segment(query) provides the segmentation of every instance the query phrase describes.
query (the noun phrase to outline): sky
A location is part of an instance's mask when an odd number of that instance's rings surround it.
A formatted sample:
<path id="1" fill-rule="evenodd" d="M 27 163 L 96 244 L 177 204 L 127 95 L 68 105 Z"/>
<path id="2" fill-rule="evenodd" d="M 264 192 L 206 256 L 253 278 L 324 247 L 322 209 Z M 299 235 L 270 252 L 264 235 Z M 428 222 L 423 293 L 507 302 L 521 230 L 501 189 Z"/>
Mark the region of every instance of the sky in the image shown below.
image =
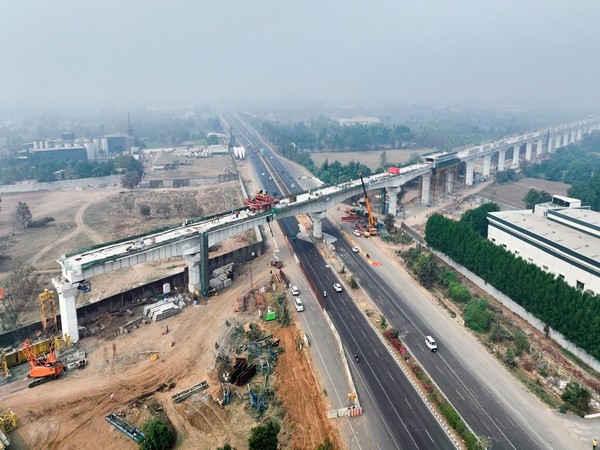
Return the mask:
<path id="1" fill-rule="evenodd" d="M 600 104 L 600 2 L 596 0 L 454 0 L 366 0 L 178 0 L 172 1 L 138 0 L 0 0 L 0 106 L 7 108 L 72 107 L 113 107 L 209 104 L 221 106 L 332 104 L 344 105 L 410 103 L 520 109 L 596 109 Z"/>

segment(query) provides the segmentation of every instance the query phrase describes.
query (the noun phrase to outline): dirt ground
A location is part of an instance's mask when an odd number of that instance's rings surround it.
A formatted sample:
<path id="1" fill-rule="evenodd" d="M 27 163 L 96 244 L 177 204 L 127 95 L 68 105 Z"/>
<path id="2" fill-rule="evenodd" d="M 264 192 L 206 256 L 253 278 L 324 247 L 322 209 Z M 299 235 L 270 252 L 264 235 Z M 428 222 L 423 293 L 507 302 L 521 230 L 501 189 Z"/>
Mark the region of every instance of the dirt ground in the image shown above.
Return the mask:
<path id="1" fill-rule="evenodd" d="M 221 407 L 212 399 L 222 396 L 214 365 L 217 352 L 215 343 L 225 345 L 234 325 L 256 321 L 257 307 L 250 307 L 246 312 L 234 313 L 236 299 L 250 287 L 248 278 L 243 275 L 233 288 L 202 302 L 200 307 L 188 306 L 181 313 L 162 322 L 142 324 L 128 334 L 117 334 L 118 327 L 131 318 L 106 316 L 102 320 L 105 326 L 100 337 L 84 338 L 80 347 L 88 352 L 88 365 L 84 370 L 67 372 L 61 379 L 27 390 L 27 380 L 23 377 L 0 389 L 3 407 L 10 407 L 17 415 L 20 427 L 10 435 L 14 448 L 81 449 L 96 448 L 91 439 L 105 449 L 137 448 L 135 443 L 106 422 L 104 417 L 111 412 L 123 412 L 127 421 L 139 427 L 151 414 L 168 418 L 178 432 L 177 449 L 213 449 L 227 442 L 239 449 L 246 448 L 250 429 L 259 423 L 253 419 L 245 386 L 237 388 L 244 401 L 234 394 L 230 405 Z M 264 329 L 278 338 L 283 349 L 268 382 L 275 387 L 276 400 L 267 410 L 265 417 L 283 418 L 280 439 L 283 448 L 298 449 L 313 449 L 328 437 L 335 443 L 340 439 L 325 415 L 323 397 L 315 380 L 306 350 L 296 350 L 299 332 L 293 325 L 283 328 L 270 324 Z M 210 389 L 177 404 L 170 397 L 175 393 L 204 380 L 209 381 Z M 254 261 L 253 266 L 254 284 L 269 286 L 267 267 L 262 261 Z M 251 385 L 262 385 L 264 377 L 255 374 Z M 153 352 L 159 356 L 156 361 L 149 360 Z M 167 325 L 169 334 L 161 335 Z M 141 315 L 141 311 L 135 311 L 135 316 Z"/>
<path id="2" fill-rule="evenodd" d="M 560 182 L 556 182 L 532 178 L 524 178 L 515 182 L 504 185 L 499 185 L 491 184 L 481 191 L 479 195 L 488 198 L 493 201 L 515 207 L 525 209 L 525 204 L 522 199 L 527 193 L 531 189 L 546 191 L 552 195 L 561 195 L 566 196 L 570 185 Z"/>
<path id="3" fill-rule="evenodd" d="M 39 314 L 36 293 L 51 287 L 51 278 L 60 275 L 60 267 L 56 261 L 63 254 L 84 247 L 146 232 L 168 224 L 180 222 L 190 217 L 206 216 L 236 208 L 244 203 L 238 181 L 193 188 L 165 189 L 136 189 L 132 191 L 125 191 L 119 188 L 90 188 L 8 194 L 2 195 L 2 209 L 0 213 L 0 245 L 5 245 L 4 249 L 0 248 L 0 265 L 0 280 L 5 279 L 11 270 L 19 264 L 32 264 L 37 274 L 36 287 L 30 298 L 22 298 L 18 305 L 22 311 L 20 319 L 22 324 L 38 320 Z M 174 258 L 140 265 L 95 278 L 92 294 L 84 296 L 79 294 L 77 302 L 81 305 L 166 276 L 181 271 L 185 264 L 182 258 Z M 27 203 L 34 218 L 49 216 L 55 218 L 47 227 L 23 230 L 12 227 L 10 216 L 19 201 Z M 232 250 L 247 242 L 255 242 L 254 234 L 249 232 L 223 242 L 210 255 L 214 256 Z M 150 217 L 141 217 L 140 205 L 151 206 Z M 216 158 L 223 164 L 231 164 L 231 160 Z"/>
<path id="4" fill-rule="evenodd" d="M 93 448 L 120 449 L 137 447 L 135 443 L 105 421 L 104 416 L 111 412 L 123 412 L 127 421 L 139 427 L 152 414 L 167 418 L 178 432 L 177 449 L 213 449 L 227 442 L 239 449 L 246 448 L 249 431 L 258 423 L 252 418 L 245 387 L 238 388 L 245 401 L 233 394 L 231 405 L 222 407 L 213 401 L 222 392 L 215 368 L 216 342 L 223 343 L 231 328 L 224 323 L 243 323 L 257 320 L 257 308 L 236 314 L 233 307 L 237 299 L 250 285 L 247 272 L 241 271 L 231 288 L 210 299 L 199 307 L 188 306 L 182 313 L 163 322 L 143 324 L 128 334 L 118 334 L 118 330 L 130 317 L 103 316 L 101 322 L 105 328 L 99 336 L 82 339 L 80 348 L 87 352 L 88 365 L 84 370 L 67 372 L 60 380 L 27 390 L 26 365 L 16 368 L 17 380 L 0 389 L 0 409 L 11 408 L 17 415 L 19 428 L 9 434 L 14 448 L 82 449 Z M 176 213 L 177 203 L 194 204 L 206 215 L 232 208 L 242 200 L 237 182 L 195 189 L 123 191 L 119 189 L 93 189 L 28 193 L 3 197 L 3 210 L 0 216 L 0 235 L 9 235 L 11 240 L 11 259 L 0 262 L 0 268 L 5 271 L 18 261 L 31 262 L 39 271 L 41 288 L 53 275 L 54 260 L 61 254 L 85 246 L 145 231 L 175 221 L 161 217 L 141 218 L 136 212 L 142 203 L 152 205 L 153 211 L 160 204 L 169 203 Z M 282 448 L 313 449 L 328 437 L 337 447 L 338 434 L 327 418 L 322 392 L 315 379 L 308 354 L 295 348 L 300 333 L 292 326 L 271 329 L 283 349 L 269 383 L 275 387 L 276 398 L 266 414 L 282 420 L 282 430 L 279 436 Z M 137 266 L 95 278 L 92 296 L 106 296 L 132 286 L 145 283 L 181 268 L 184 261 L 174 259 Z M 12 209 L 18 201 L 28 202 L 34 217 L 50 215 L 56 219 L 52 226 L 30 234 L 18 232 L 10 236 L 11 226 L 5 212 Z M 207 379 L 211 388 L 175 405 L 170 398 L 174 393 Z M 269 266 L 260 258 L 252 263 L 254 284 L 267 284 Z M 221 244 L 216 252 L 227 251 L 253 239 L 251 233 Z M 30 301 L 29 316 L 37 319 L 37 302 Z M 244 177 L 251 177 L 243 162 L 241 166 Z M 158 361 L 149 360 L 152 353 L 158 354 Z M 161 335 L 168 324 L 170 333 Z M 134 310 L 134 317 L 141 315 L 141 310 Z M 189 217 L 184 212 L 177 220 Z"/>

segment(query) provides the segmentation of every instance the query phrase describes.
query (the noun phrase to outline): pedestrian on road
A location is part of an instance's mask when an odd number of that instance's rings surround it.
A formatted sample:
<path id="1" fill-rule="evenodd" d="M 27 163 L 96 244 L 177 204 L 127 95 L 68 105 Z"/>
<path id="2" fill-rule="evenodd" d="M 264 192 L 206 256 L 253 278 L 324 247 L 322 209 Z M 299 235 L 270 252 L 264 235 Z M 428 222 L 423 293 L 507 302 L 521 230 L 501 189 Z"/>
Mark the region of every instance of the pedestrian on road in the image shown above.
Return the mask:
<path id="1" fill-rule="evenodd" d="M 592 445 L 593 443 L 593 450 L 596 450 L 597 445 L 597 441 L 598 440 L 594 439 Z"/>
<path id="2" fill-rule="evenodd" d="M 111 401 L 114 400 L 114 393 L 111 393 L 110 396 Z"/>

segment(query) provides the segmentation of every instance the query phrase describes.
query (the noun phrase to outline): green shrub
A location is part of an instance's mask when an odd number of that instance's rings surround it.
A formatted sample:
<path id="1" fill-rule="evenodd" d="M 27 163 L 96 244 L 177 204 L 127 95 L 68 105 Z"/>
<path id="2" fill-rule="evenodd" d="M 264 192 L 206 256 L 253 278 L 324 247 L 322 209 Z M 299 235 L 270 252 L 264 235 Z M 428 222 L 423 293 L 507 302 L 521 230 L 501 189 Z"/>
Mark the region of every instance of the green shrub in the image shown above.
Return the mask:
<path id="1" fill-rule="evenodd" d="M 487 300 L 483 299 L 473 299 L 469 301 L 464 309 L 464 318 L 467 326 L 475 331 L 482 333 L 489 331 L 494 314 L 488 307 L 489 305 Z"/>
<path id="2" fill-rule="evenodd" d="M 278 444 L 278 438 L 277 436 L 280 430 L 280 425 L 276 422 L 270 421 L 263 425 L 260 425 L 251 429 L 251 432 L 248 440 L 249 450 L 277 450 Z"/>
<path id="3" fill-rule="evenodd" d="M 141 442 L 140 447 L 143 450 L 168 450 L 174 446 L 176 439 L 175 433 L 168 425 L 156 418 L 151 418 L 142 425 L 141 429 L 145 436 L 144 440 Z"/>
<path id="4" fill-rule="evenodd" d="M 453 281 L 449 283 L 449 294 L 452 299 L 458 302 L 463 303 L 467 303 L 472 297 L 468 289 L 459 283 Z"/>

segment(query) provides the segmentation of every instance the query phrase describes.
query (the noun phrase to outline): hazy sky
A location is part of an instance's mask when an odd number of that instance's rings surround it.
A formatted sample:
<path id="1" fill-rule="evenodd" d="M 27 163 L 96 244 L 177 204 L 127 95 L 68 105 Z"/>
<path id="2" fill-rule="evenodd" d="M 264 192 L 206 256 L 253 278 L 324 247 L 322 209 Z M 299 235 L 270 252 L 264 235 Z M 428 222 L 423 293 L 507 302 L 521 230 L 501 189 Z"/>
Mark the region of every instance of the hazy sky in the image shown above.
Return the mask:
<path id="1" fill-rule="evenodd" d="M 410 0 L 264 0 L 176 0 L 172 1 L 86 0 L 0 0 L 0 106 L 116 106 L 173 105 L 201 103 L 259 105 L 316 102 L 341 104 L 411 102 L 521 108 L 593 108 L 600 105 L 600 0 Z"/>

